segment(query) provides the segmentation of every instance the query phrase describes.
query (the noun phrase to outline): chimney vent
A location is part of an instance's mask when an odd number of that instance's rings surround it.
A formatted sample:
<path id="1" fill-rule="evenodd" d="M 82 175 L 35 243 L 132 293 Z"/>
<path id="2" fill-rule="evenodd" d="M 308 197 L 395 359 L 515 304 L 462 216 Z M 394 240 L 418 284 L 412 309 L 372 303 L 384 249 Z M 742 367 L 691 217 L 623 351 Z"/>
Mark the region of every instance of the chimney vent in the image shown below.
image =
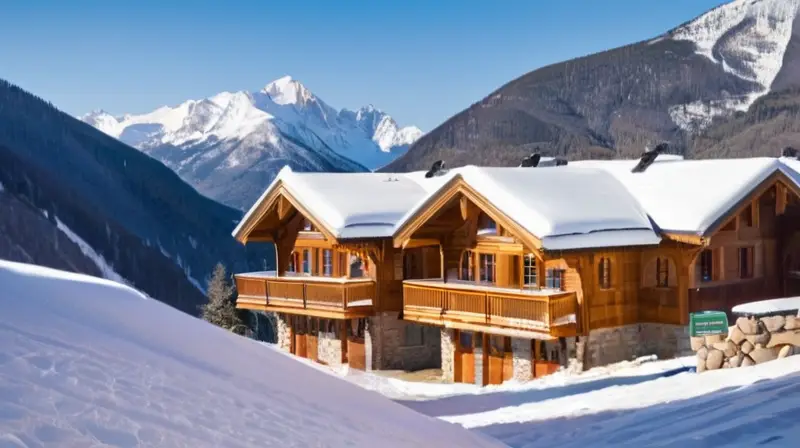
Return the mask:
<path id="1" fill-rule="evenodd" d="M 638 163 L 630 172 L 637 173 L 641 173 L 645 171 L 649 166 L 653 164 L 656 159 L 658 155 L 666 152 L 668 148 L 668 143 L 661 143 L 654 149 L 643 153 Z"/>

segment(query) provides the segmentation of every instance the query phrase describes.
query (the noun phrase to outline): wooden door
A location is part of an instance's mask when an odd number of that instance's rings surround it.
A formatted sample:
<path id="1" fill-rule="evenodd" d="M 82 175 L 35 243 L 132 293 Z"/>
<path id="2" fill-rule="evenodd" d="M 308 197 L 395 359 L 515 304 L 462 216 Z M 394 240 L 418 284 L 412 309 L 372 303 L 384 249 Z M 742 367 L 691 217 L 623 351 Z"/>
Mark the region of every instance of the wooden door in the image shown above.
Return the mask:
<path id="1" fill-rule="evenodd" d="M 505 337 L 492 335 L 488 339 L 488 346 L 486 349 L 488 356 L 488 377 L 486 383 L 489 384 L 502 384 L 504 377 L 505 353 Z"/>
<path id="2" fill-rule="evenodd" d="M 318 339 L 319 323 L 319 319 L 315 318 L 309 318 L 309 327 L 308 332 L 306 338 L 306 344 L 307 358 L 314 361 L 318 361 Z"/>
<path id="3" fill-rule="evenodd" d="M 513 353 L 511 345 L 511 337 L 504 337 L 504 347 L 503 370 L 503 381 L 507 381 L 513 379 L 514 374 L 513 361 Z"/>
<path id="4" fill-rule="evenodd" d="M 306 337 L 307 329 L 307 318 L 304 316 L 298 316 L 295 321 L 296 324 L 295 329 L 295 355 L 301 357 L 307 357 L 307 341 Z"/>
<path id="5" fill-rule="evenodd" d="M 347 356 L 349 367 L 360 370 L 367 370 L 365 336 L 365 319 L 355 319 L 348 321 L 349 329 L 347 345 Z"/>
<path id="6" fill-rule="evenodd" d="M 462 383 L 475 384 L 475 379 L 474 333 L 466 331 L 457 331 L 456 356 L 454 381 Z"/>

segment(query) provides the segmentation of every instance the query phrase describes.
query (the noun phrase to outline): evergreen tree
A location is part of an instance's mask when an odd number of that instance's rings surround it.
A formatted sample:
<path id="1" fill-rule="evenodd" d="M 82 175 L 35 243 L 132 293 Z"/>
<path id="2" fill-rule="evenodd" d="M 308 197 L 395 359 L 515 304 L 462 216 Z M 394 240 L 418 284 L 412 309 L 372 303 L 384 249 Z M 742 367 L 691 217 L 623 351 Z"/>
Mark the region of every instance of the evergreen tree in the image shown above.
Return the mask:
<path id="1" fill-rule="evenodd" d="M 233 301 L 234 288 L 228 281 L 225 267 L 220 262 L 215 267 L 212 275 L 208 282 L 207 291 L 208 303 L 201 306 L 202 318 L 211 323 L 236 333 L 243 334 L 245 328 L 239 317 Z"/>

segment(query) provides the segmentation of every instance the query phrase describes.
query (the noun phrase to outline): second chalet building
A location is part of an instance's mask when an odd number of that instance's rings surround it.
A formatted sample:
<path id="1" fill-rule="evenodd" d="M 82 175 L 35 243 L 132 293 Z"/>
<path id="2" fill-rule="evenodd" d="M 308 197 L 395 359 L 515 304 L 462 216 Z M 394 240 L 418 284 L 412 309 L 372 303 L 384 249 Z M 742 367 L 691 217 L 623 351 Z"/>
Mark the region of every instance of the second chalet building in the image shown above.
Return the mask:
<path id="1" fill-rule="evenodd" d="M 560 367 L 586 368 L 649 354 L 667 357 L 689 352 L 688 313 L 701 310 L 728 310 L 737 303 L 797 293 L 800 285 L 800 161 L 790 158 L 688 160 L 651 154 L 638 161 L 588 161 L 553 167 L 487 168 L 473 166 L 427 173 L 296 173 L 285 167 L 233 232 L 238 241 L 273 241 L 277 257 L 275 272 L 237 273 L 238 307 L 276 313 L 280 348 L 330 365 L 349 364 L 351 368 L 414 370 L 441 366 L 446 380 L 493 385 L 511 378 L 525 380 L 553 372 Z"/>

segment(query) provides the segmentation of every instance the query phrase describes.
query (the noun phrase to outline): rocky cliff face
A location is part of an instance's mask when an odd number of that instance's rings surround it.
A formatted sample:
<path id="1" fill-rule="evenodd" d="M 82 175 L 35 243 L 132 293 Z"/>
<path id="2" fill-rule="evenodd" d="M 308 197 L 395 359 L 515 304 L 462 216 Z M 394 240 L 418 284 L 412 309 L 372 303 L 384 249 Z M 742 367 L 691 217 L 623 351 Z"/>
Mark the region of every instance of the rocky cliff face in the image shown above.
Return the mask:
<path id="1" fill-rule="evenodd" d="M 782 136 L 764 135 L 747 139 L 745 127 L 768 119 L 757 114 L 744 122 L 742 116 L 753 113 L 753 105 L 800 86 L 800 35 L 797 0 L 737 0 L 713 10 L 653 39 L 538 69 L 508 83 L 424 136 L 386 170 L 427 169 L 435 160 L 445 159 L 451 167 L 470 163 L 488 165 L 515 165 L 535 150 L 576 159 L 638 156 L 647 147 L 667 140 L 675 152 L 691 156 L 696 152 L 708 156 L 744 153 L 756 155 L 774 154 L 780 149 L 769 146 L 794 138 L 795 116 L 782 115 L 784 122 L 768 125 L 771 130 L 781 128 Z"/>

